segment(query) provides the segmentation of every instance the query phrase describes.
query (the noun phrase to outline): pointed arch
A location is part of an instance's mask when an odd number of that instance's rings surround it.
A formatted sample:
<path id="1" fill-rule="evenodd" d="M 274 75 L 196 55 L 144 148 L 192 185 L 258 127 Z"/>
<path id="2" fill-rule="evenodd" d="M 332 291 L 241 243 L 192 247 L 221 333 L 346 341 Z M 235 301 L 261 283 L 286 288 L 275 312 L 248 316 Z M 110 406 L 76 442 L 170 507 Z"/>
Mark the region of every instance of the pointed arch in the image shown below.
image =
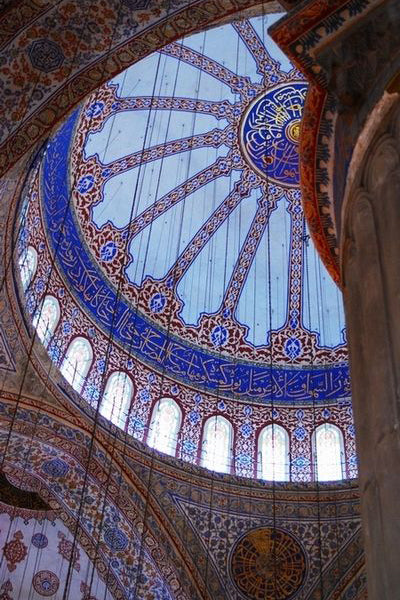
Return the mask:
<path id="1" fill-rule="evenodd" d="M 61 366 L 61 373 L 65 378 L 77 392 L 81 392 L 90 367 L 93 359 L 93 351 L 90 343 L 85 337 L 76 337 L 71 342 L 68 348 Z"/>
<path id="2" fill-rule="evenodd" d="M 285 428 L 277 424 L 273 423 L 265 427 L 260 433 L 258 440 L 258 476 L 264 480 L 287 481 L 290 479 L 289 456 L 289 435 Z"/>
<path id="3" fill-rule="evenodd" d="M 100 406 L 100 413 L 107 419 L 119 427 L 124 428 L 125 426 L 133 393 L 133 384 L 131 378 L 126 372 L 116 371 L 110 375 L 107 381 L 103 397 Z"/>
<path id="4" fill-rule="evenodd" d="M 60 318 L 60 308 L 58 300 L 53 295 L 47 295 L 33 318 L 33 325 L 36 330 L 38 337 L 44 346 L 47 347 L 54 333 Z"/>
<path id="5" fill-rule="evenodd" d="M 344 479 L 344 448 L 343 435 L 340 429 L 335 425 L 331 423 L 324 423 L 316 428 L 312 436 L 313 450 L 314 478 L 319 481 L 332 481 Z"/>
<path id="6" fill-rule="evenodd" d="M 147 444 L 152 447 L 164 453 L 175 456 L 179 431 L 182 419 L 182 412 L 176 401 L 171 398 L 166 397 L 161 399 L 156 402 L 153 409 L 149 432 L 147 438 Z"/>
<path id="7" fill-rule="evenodd" d="M 203 434 L 201 464 L 208 469 L 224 473 L 230 473 L 232 466 L 233 427 L 229 420 L 221 415 L 214 415 L 205 422 Z"/>
<path id="8" fill-rule="evenodd" d="M 28 288 L 36 272 L 38 260 L 37 253 L 36 249 L 32 246 L 28 246 L 22 253 L 19 257 L 18 262 L 23 290 L 26 291 Z"/>

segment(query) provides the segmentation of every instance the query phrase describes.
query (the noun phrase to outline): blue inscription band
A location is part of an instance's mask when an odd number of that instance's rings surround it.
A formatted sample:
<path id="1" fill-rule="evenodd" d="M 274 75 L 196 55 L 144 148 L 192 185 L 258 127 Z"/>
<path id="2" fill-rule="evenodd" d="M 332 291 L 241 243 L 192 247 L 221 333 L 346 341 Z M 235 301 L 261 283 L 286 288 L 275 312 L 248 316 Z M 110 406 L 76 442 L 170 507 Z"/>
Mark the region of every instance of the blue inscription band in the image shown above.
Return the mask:
<path id="1" fill-rule="evenodd" d="M 100 327 L 108 333 L 113 326 L 113 339 L 131 352 L 139 360 L 168 376 L 192 386 L 209 392 L 236 398 L 245 402 L 302 404 L 331 401 L 348 396 L 350 392 L 348 364 L 314 368 L 293 368 L 241 361 L 191 345 L 179 338 L 173 336 L 147 319 L 123 297 L 118 297 L 113 287 L 107 280 L 94 260 L 83 241 L 72 204 L 69 186 L 70 176 L 70 150 L 79 113 L 77 109 L 60 128 L 48 145 L 47 152 L 42 165 L 41 200 L 46 230 L 52 251 L 66 284 L 80 304 Z M 286 88 L 292 88 L 300 94 L 306 91 L 305 85 L 297 84 Z M 285 128 L 294 123 L 294 108 Z M 292 94 L 290 107 L 295 105 L 295 98 Z M 276 173 L 281 168 L 276 157 Z"/>

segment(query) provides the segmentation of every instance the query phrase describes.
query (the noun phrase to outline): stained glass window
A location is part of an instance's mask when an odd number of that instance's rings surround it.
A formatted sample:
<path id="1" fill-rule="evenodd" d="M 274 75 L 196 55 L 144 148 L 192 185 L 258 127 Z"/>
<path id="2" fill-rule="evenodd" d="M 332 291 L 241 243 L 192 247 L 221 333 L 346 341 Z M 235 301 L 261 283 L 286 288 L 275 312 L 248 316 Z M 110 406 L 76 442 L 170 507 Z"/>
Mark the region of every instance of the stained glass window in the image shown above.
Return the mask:
<path id="1" fill-rule="evenodd" d="M 266 480 L 285 481 L 289 480 L 289 437 L 287 431 L 282 427 L 275 424 L 271 424 L 264 428 L 259 436 L 258 457 L 258 476 Z"/>
<path id="2" fill-rule="evenodd" d="M 163 398 L 155 404 L 150 425 L 150 428 L 147 440 L 148 445 L 160 451 L 170 455 L 175 455 L 176 451 L 177 441 L 181 420 L 181 410 L 175 401 L 170 398 Z"/>
<path id="3" fill-rule="evenodd" d="M 339 428 L 334 425 L 329 423 L 325 423 L 317 428 L 314 434 L 314 452 L 315 476 L 318 481 L 328 481 L 339 480 L 343 478 L 343 466 L 344 462 L 343 443 L 343 437 Z"/>
<path id="4" fill-rule="evenodd" d="M 127 373 L 119 371 L 120 372 L 114 372 L 109 378 L 107 382 L 103 398 L 100 407 L 100 413 L 106 418 L 119 427 L 124 428 L 132 396 L 133 388 L 131 379 Z"/>
<path id="5" fill-rule="evenodd" d="M 24 252 L 20 255 L 18 263 L 19 264 L 21 280 L 22 284 L 24 290 L 26 290 L 31 282 L 36 271 L 37 265 L 37 252 L 32 246 L 28 246 Z"/>
<path id="6" fill-rule="evenodd" d="M 211 470 L 227 473 L 231 472 L 232 452 L 233 432 L 231 423 L 221 415 L 217 415 L 210 418 L 205 422 L 202 446 L 202 465 Z"/>
<path id="7" fill-rule="evenodd" d="M 39 338 L 46 348 L 51 339 L 60 317 L 60 310 L 58 300 L 53 296 L 48 295 L 45 298 L 41 306 L 35 315 L 33 321 L 33 325 L 37 332 Z"/>
<path id="8" fill-rule="evenodd" d="M 92 361 L 93 354 L 91 346 L 88 340 L 82 337 L 76 337 L 69 346 L 61 367 L 61 372 L 74 389 L 79 392 L 81 391 L 86 377 Z"/>

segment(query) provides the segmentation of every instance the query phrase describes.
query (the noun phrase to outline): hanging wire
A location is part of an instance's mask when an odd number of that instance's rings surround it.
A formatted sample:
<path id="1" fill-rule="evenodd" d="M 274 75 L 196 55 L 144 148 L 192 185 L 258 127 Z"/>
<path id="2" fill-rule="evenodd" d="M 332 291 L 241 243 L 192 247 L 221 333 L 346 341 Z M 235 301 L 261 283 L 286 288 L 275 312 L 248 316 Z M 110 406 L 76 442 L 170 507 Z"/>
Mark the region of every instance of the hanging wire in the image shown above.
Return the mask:
<path id="1" fill-rule="evenodd" d="M 203 435 L 200 443 L 202 462 L 203 466 L 207 466 L 210 471 L 208 475 L 209 481 L 208 489 L 209 497 L 208 509 L 206 550 L 205 567 L 205 575 L 204 579 L 206 588 L 209 593 L 212 593 L 209 587 L 209 577 L 211 546 L 212 540 L 214 501 L 216 471 L 222 468 L 224 473 L 230 473 L 234 472 L 235 466 L 235 461 L 233 449 L 234 441 L 234 432 L 230 421 L 223 421 L 229 432 L 226 442 L 228 443 L 227 452 L 224 458 L 228 463 L 224 465 L 223 463 L 216 464 L 216 444 L 220 415 L 219 405 L 221 397 L 220 380 L 217 383 L 217 388 L 214 394 L 215 400 L 215 405 L 211 415 L 208 416 L 203 426 Z M 231 220 L 228 216 L 226 227 L 224 255 L 224 264 L 222 278 L 223 283 L 222 288 L 223 292 L 226 291 L 228 263 L 228 244 L 230 236 Z M 208 306 L 212 306 L 211 302 L 212 298 L 212 282 L 217 280 L 218 274 L 214 273 L 214 263 L 216 263 L 215 256 L 211 258 L 212 271 L 210 272 L 209 287 L 210 293 Z M 222 344 L 219 344 L 217 353 L 218 359 L 218 364 L 221 365 L 222 353 Z M 210 437 L 210 425 L 214 428 L 213 437 Z M 223 314 L 223 304 L 219 309 L 218 314 Z M 229 176 L 230 183 L 232 180 L 232 172 Z M 215 205 L 219 202 L 215 197 Z M 216 183 L 213 191 L 216 192 Z M 212 452 L 212 457 L 210 460 L 210 452 Z M 223 299 L 226 295 L 223 293 Z M 212 439 L 212 446 L 210 443 Z"/>
<path id="2" fill-rule="evenodd" d="M 67 585 L 66 584 L 65 591 L 67 589 Z M 75 543 L 75 537 L 74 539 L 74 545 Z M 64 596 L 66 593 L 67 592 L 64 592 Z M 83 492 L 85 487 L 84 485 Z M 93 440 L 93 435 L 92 438 Z M 83 498 L 83 493 L 82 496 Z M 68 580 L 67 583 L 68 585 Z M 79 518 L 79 515 L 78 516 Z"/>
<path id="3" fill-rule="evenodd" d="M 146 528 L 146 523 L 148 516 L 153 473 L 156 457 L 156 444 L 153 444 L 150 453 L 151 459 L 148 474 L 144 503 L 142 531 L 140 535 L 138 559 L 136 577 L 134 582 L 133 597 L 139 597 L 139 592 L 141 583 L 144 560 L 144 551 Z M 143 281 L 148 257 L 155 212 L 155 204 L 158 198 L 158 193 L 161 183 L 161 177 L 164 165 L 164 153 L 161 158 L 153 208 L 153 217 L 150 224 L 142 270 L 141 280 Z M 159 396 L 163 396 L 165 372 L 165 354 L 162 354 L 160 361 L 162 368 L 159 378 Z M 181 63 L 181 57 L 183 41 L 180 44 L 180 51 L 174 81 L 172 96 L 174 98 L 176 90 Z M 163 144 L 166 146 L 172 117 L 172 107 L 168 114 L 166 132 Z M 172 316 L 172 306 L 168 316 L 166 336 L 167 341 L 165 345 L 168 345 Z M 158 401 L 156 412 L 152 411 L 151 416 L 153 424 L 156 425 L 158 413 L 160 409 L 160 401 Z M 178 247 L 180 238 L 178 237 Z M 161 58 L 161 52 L 158 57 Z M 147 436 L 150 434 L 148 430 Z"/>
<path id="4" fill-rule="evenodd" d="M 140 574 L 142 566 L 144 552 L 143 549 L 144 544 L 143 542 L 146 529 L 146 524 L 147 513 L 149 501 L 149 496 L 151 484 L 153 466 L 155 454 L 153 447 L 147 487 L 147 492 L 145 500 L 145 504 L 143 521 L 143 525 L 141 539 L 140 544 L 138 566 L 137 570 L 137 574 L 135 582 L 135 589 L 134 594 L 136 595 L 136 590 L 139 581 L 140 586 Z M 160 387 L 161 391 L 163 387 L 163 382 L 164 372 L 161 381 Z M 146 263 L 144 260 L 143 267 L 143 274 Z M 170 321 L 168 325 L 168 331 L 170 327 Z M 149 244 L 150 237 L 149 235 L 148 240 Z"/>
<path id="5" fill-rule="evenodd" d="M 98 425 L 100 408 L 101 402 L 104 396 L 106 381 L 106 376 L 113 346 L 114 329 L 116 316 L 117 316 L 116 307 L 121 296 L 122 280 L 122 276 L 118 283 L 117 292 L 115 296 L 112 320 L 109 332 L 105 356 L 105 367 L 101 377 L 99 399 L 97 403 L 88 453 L 87 466 L 84 477 L 80 502 L 78 510 L 78 516 L 75 529 L 71 555 L 73 557 L 77 542 L 78 532 L 81 516 L 83 512 L 86 495 L 86 487 L 89 482 L 90 463 L 95 449 L 96 432 Z M 114 429 L 111 448 L 108 452 L 108 467 L 105 485 L 102 489 L 102 502 L 100 514 L 99 532 L 94 554 L 93 565 L 96 565 L 96 558 L 98 554 L 102 532 L 102 527 L 107 508 L 107 503 L 111 478 L 114 462 L 114 456 L 118 433 L 118 429 Z M 63 600 L 67 598 L 69 594 L 69 590 L 72 580 L 73 564 L 71 559 L 69 566 L 63 596 Z M 124 2 L 121 2 L 119 7 L 114 32 L 118 26 L 121 16 L 121 8 Z M 92 586 L 94 574 L 93 568 L 89 589 L 89 594 Z M 106 155 L 108 146 L 110 142 L 110 136 L 108 136 L 105 152 Z M 107 575 L 106 582 L 108 579 L 109 571 L 107 571 Z M 132 211 L 134 206 L 134 202 L 132 202 Z M 112 36 L 110 44 L 111 44 L 114 36 Z"/>
<path id="6" fill-rule="evenodd" d="M 269 336 L 270 358 L 269 365 L 270 371 L 271 393 L 270 399 L 272 430 L 272 447 L 269 448 L 272 450 L 272 482 L 268 484 L 272 487 L 272 533 L 271 540 L 272 542 L 270 551 L 272 555 L 273 573 L 273 587 L 275 599 L 277 596 L 277 569 L 276 542 L 275 544 L 276 534 L 276 493 L 275 470 L 275 413 L 274 396 L 272 383 L 273 379 L 273 338 L 272 333 L 273 329 L 272 308 L 271 258 L 271 235 L 270 216 L 268 220 L 266 242 L 267 266 L 268 274 L 266 296 L 268 299 L 268 324 Z M 271 201 L 268 163 L 266 161 L 264 185 L 264 193 L 267 198 L 269 206 Z M 263 13 L 262 17 L 263 25 L 263 36 L 262 43 L 265 48 L 265 7 L 263 3 Z M 266 137 L 265 141 L 264 156 L 269 156 L 269 149 Z M 267 573 L 264 574 L 264 589 L 268 589 Z"/>
<path id="7" fill-rule="evenodd" d="M 31 358 L 36 335 L 35 329 L 29 346 L 25 363 L 23 368 L 10 426 L 8 432 L 5 446 L 1 460 L 0 470 L 2 470 L 7 453 L 18 412 L 26 377 L 28 372 L 28 368 L 31 362 Z M 40 410 L 38 409 L 30 437 L 22 472 L 20 475 L 21 479 L 25 476 L 27 466 L 40 414 Z M 13 259 L 15 255 L 15 243 L 16 239 L 14 235 L 12 239 L 12 250 L 10 254 L 0 286 L 0 293 L 8 276 L 8 271 L 13 264 Z M 44 296 L 46 295 L 52 271 L 54 267 L 54 258 L 51 262 L 51 267 L 45 288 Z M 72 62 L 72 70 L 79 54 L 80 46 L 78 43 Z M 6 538 L 6 542 L 8 541 L 14 516 L 11 518 Z M 32 97 L 39 79 L 39 75 L 32 92 Z M 87 22 L 82 22 L 82 34 L 83 32 Z M 18 231 L 19 233 L 23 223 L 22 219 L 19 224 Z M 0 568 L 4 558 L 4 552 L 0 560 Z M 25 180 L 26 182 L 30 176 L 29 172 Z M 34 277 L 31 277 L 30 286 L 33 282 Z M 39 303 L 37 302 L 35 309 L 35 313 Z M 29 106 L 27 103 L 27 111 Z M 56 252 L 59 250 L 57 246 Z M 81 34 L 80 39 L 83 39 Z"/>
<path id="8" fill-rule="evenodd" d="M 268 272 L 268 286 L 269 308 L 269 318 L 270 322 L 269 327 L 270 331 L 272 331 L 272 295 L 271 272 L 270 264 L 269 263 Z M 272 416 L 272 425 L 273 429 L 272 438 L 272 452 L 273 456 L 275 455 L 274 450 L 275 441 L 274 426 L 274 398 L 272 394 L 271 398 Z M 99 410 L 101 398 L 104 394 L 106 381 L 105 374 L 108 370 L 105 370 L 102 378 L 102 382 L 100 388 L 103 392 L 103 394 L 100 394 L 100 399 L 98 407 Z M 274 531 L 275 529 L 275 483 L 273 480 L 272 484 L 273 490 L 273 503 L 274 507 L 273 511 L 274 523 Z M 267 243 L 268 247 L 268 261 L 270 262 L 271 257 L 270 246 L 270 227 L 268 224 L 268 239 Z M 271 368 L 271 381 L 272 379 L 272 341 L 271 344 L 271 352 L 270 356 Z M 106 499 L 108 491 L 108 483 L 104 495 L 104 507 L 106 503 Z M 108 359 L 111 352 L 111 341 L 110 340 L 108 348 L 107 353 Z M 110 475 L 110 479 L 107 481 L 110 481 L 111 477 L 111 469 L 112 461 L 110 457 L 109 461 L 110 467 L 109 471 Z M 229 227 L 228 225 L 226 239 L 226 244 L 228 243 L 229 231 Z M 227 251 L 225 254 L 225 273 L 227 266 Z M 181 212 L 181 227 L 182 229 L 183 218 L 183 209 Z M 112 327 L 110 335 L 110 339 L 112 340 L 114 332 Z M 215 419 L 215 427 L 214 436 L 216 433 L 217 419 Z M 147 258 L 143 262 L 143 272 L 144 270 Z M 273 459 L 273 469 L 275 472 L 275 459 Z M 149 482 L 148 491 L 150 488 L 151 476 L 149 476 Z M 211 491 L 210 502 L 212 506 L 212 489 Z M 314 406 L 314 421 L 316 418 L 316 412 Z M 117 438 L 117 430 L 115 430 L 115 441 Z M 150 234 L 148 238 L 148 242 L 147 251 L 149 246 Z M 114 397 L 113 411 L 115 407 L 115 399 Z M 310 294 L 310 289 L 308 285 L 308 294 Z M 213 473 L 211 476 L 212 484 L 213 482 Z M 315 400 L 313 395 L 313 404 L 315 404 Z M 217 397 L 218 401 L 218 394 L 220 393 L 218 388 Z M 97 420 L 98 409 L 96 412 L 96 418 Z M 311 316 L 309 322 L 311 328 Z M 137 584 L 138 578 L 137 576 L 135 588 Z M 310 299 L 309 301 L 309 312 L 310 310 Z M 100 541 L 100 536 L 101 530 L 98 537 Z M 160 169 L 159 178 L 162 171 Z M 132 207 L 136 203 L 132 202 Z M 181 228 L 180 237 L 182 233 L 182 230 Z M 257 459 L 256 462 L 256 470 L 257 468 Z M 143 532 L 142 537 L 143 542 L 143 537 L 144 533 Z M 142 549 L 142 542 L 141 543 L 141 551 Z M 267 180 L 268 178 L 268 171 L 267 173 Z M 211 292 L 211 285 L 210 287 L 210 294 Z M 142 531 L 144 532 L 145 526 Z M 139 176 L 137 181 L 139 182 Z M 254 314 L 254 320 L 255 318 L 255 312 Z M 179 247 L 179 244 L 176 246 Z M 317 316 L 320 318 L 320 315 Z M 152 454 L 154 455 L 154 451 Z M 74 542 L 75 544 L 75 537 Z M 143 178 L 142 181 L 143 184 Z M 177 253 L 178 256 L 178 250 Z M 171 314 L 170 317 L 171 320 Z M 221 349 L 220 352 L 221 355 Z M 163 375 L 164 378 L 164 372 Z M 257 447 L 256 450 L 257 453 Z M 146 505 L 147 508 L 147 502 Z"/>
<path id="9" fill-rule="evenodd" d="M 315 485 L 317 500 L 317 513 L 318 535 L 317 543 L 318 545 L 317 551 L 319 562 L 319 572 L 320 594 L 322 599 L 324 596 L 323 574 L 322 551 L 322 543 L 321 520 L 320 493 L 320 486 L 317 467 L 314 467 L 316 475 L 315 480 Z M 311 325 L 311 309 L 309 269 L 307 248 L 303 246 L 305 269 L 307 286 L 307 298 L 308 320 Z M 314 390 L 311 390 L 312 400 L 313 435 L 315 434 L 317 419 L 316 395 Z M 314 350 L 312 350 L 311 369 L 314 365 Z M 305 218 L 303 215 L 303 231 L 305 231 Z M 315 447 L 315 459 L 317 462 L 317 453 Z M 313 453 L 312 448 L 310 453 Z"/>
<path id="10" fill-rule="evenodd" d="M 118 432 L 118 429 L 115 429 L 112 451 L 109 460 L 109 467 L 107 475 L 106 487 L 104 495 L 101 518 L 99 528 L 98 542 L 96 548 L 96 556 L 99 548 L 103 524 L 106 512 L 107 504 L 108 489 L 111 482 L 112 468 L 114 461 L 114 454 Z M 158 79 L 161 59 L 161 54 L 159 54 L 154 82 L 152 98 L 147 118 L 147 124 L 141 152 L 143 157 L 147 142 L 149 129 L 150 120 L 152 115 L 155 93 L 155 87 Z M 139 164 L 139 175 L 137 178 L 132 200 L 129 221 L 129 232 L 130 234 L 130 228 L 133 218 L 134 211 L 137 205 L 137 199 L 139 192 L 140 172 L 143 166 L 142 159 Z M 131 405 L 128 412 L 126 425 L 123 436 L 123 444 L 122 461 L 125 459 L 129 420 L 133 404 L 131 400 Z M 125 241 L 125 264 L 128 260 L 128 254 L 129 234 Z M 116 301 L 117 302 L 122 292 L 122 282 L 123 276 L 120 277 Z M 101 401 L 104 396 L 104 383 L 103 383 L 100 395 L 97 412 L 98 413 L 100 407 Z M 110 357 L 110 352 L 107 357 L 106 364 L 103 375 L 103 382 L 108 371 L 107 367 Z M 114 328 L 110 328 L 110 342 L 109 347 L 112 347 Z M 117 495 L 119 497 L 122 484 L 122 475 L 119 479 Z M 144 526 L 140 541 L 139 558 L 142 551 Z M 140 557 L 137 569 L 138 574 L 140 571 Z M 92 577 L 89 590 L 91 589 L 93 581 L 93 574 Z M 110 565 L 108 565 L 107 578 L 109 574 Z M 115 401 L 112 410 L 112 417 L 115 407 Z M 146 496 L 146 505 L 148 500 L 148 490 Z M 136 315 L 139 302 L 139 297 L 136 308 Z M 145 171 L 147 165 L 145 163 L 144 168 Z M 133 345 L 133 338 L 130 344 Z M 146 489 L 149 490 L 149 483 Z"/>
<path id="11" fill-rule="evenodd" d="M 190 280 L 190 293 L 186 295 L 187 280 L 184 281 L 184 288 L 186 301 L 191 307 L 195 303 L 195 310 L 191 312 L 200 312 L 200 305 L 202 300 L 200 296 L 201 283 L 198 279 L 195 283 L 195 278 L 193 274 Z M 183 531 L 179 534 L 184 548 L 189 548 L 193 541 L 189 537 L 191 526 L 188 518 L 183 520 Z M 203 187 L 202 194 L 202 209 L 201 218 L 196 218 L 198 214 L 195 214 L 194 220 L 203 223 L 207 219 L 206 207 L 206 201 L 209 185 Z M 188 504 L 192 503 L 193 477 L 190 471 L 188 477 L 188 488 L 186 496 Z M 200 92 L 203 72 L 201 65 L 198 70 L 196 88 L 195 86 L 196 100 L 200 97 Z M 211 285 L 207 285 L 212 281 L 212 277 L 209 281 L 210 263 L 207 259 L 207 265 L 205 281 L 205 289 L 211 291 Z M 200 50 L 205 56 L 207 43 L 207 33 L 205 30 L 202 35 L 202 41 L 200 46 Z M 213 210 L 216 206 L 216 195 L 217 179 L 215 178 L 212 183 Z M 183 448 L 184 438 L 184 428 L 181 426 L 180 439 L 180 448 L 181 456 L 185 457 Z M 209 155 L 214 154 L 217 159 L 218 153 L 218 149 L 207 148 L 207 165 Z M 200 451 L 200 457 L 198 456 L 198 460 L 202 461 L 202 441 L 200 435 L 198 441 L 198 448 Z M 211 256 L 211 245 L 209 241 L 208 248 L 208 256 Z M 191 219 L 193 219 L 194 209 L 192 206 Z M 196 296 L 194 290 L 196 282 L 197 285 Z M 186 411 L 186 421 L 190 418 Z M 195 115 L 194 114 L 193 123 L 194 128 Z M 178 285 L 176 289 L 178 295 Z M 207 307 L 203 306 L 204 311 Z M 189 460 L 193 461 L 188 455 Z M 210 306 L 210 297 L 208 306 Z M 191 226 L 188 230 L 191 231 Z"/>

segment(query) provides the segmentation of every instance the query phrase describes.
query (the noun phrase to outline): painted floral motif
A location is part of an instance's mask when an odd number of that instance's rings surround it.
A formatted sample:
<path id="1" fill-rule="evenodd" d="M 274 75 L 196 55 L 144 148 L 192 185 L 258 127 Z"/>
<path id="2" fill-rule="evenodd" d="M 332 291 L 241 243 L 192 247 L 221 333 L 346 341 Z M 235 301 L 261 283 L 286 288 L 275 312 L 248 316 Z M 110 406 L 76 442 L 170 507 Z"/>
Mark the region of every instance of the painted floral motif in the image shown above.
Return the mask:
<path id="1" fill-rule="evenodd" d="M 12 596 L 9 594 L 13 591 L 13 587 L 10 581 L 11 580 L 8 580 L 2 584 L 0 590 L 0 600 L 13 600 Z"/>
<path id="2" fill-rule="evenodd" d="M 42 549 L 48 546 L 48 540 L 47 536 L 42 533 L 37 533 L 32 536 L 32 545 L 39 549 Z"/>
<path id="3" fill-rule="evenodd" d="M 80 557 L 80 553 L 77 547 L 76 543 L 66 539 L 65 534 L 59 531 L 58 536 L 60 540 L 58 546 L 58 553 L 67 561 L 72 563 L 74 569 L 79 572 L 80 570 L 80 562 L 79 564 Z"/>
<path id="4" fill-rule="evenodd" d="M 91 590 L 89 585 L 87 585 L 83 580 L 80 587 L 80 592 L 81 590 L 82 594 L 81 600 L 97 600 L 94 595 L 91 595 Z"/>
<path id="5" fill-rule="evenodd" d="M 47 597 L 54 595 L 58 591 L 59 585 L 59 579 L 56 574 L 51 571 L 43 570 L 36 573 L 33 578 L 32 583 L 34 589 L 39 595 Z"/>
<path id="6" fill-rule="evenodd" d="M 7 566 L 9 571 L 11 572 L 15 570 L 17 566 L 17 564 L 23 561 L 27 555 L 27 547 L 22 541 L 24 536 L 21 531 L 17 531 L 14 535 L 13 539 L 5 544 L 3 550 L 4 556 L 7 562 Z"/>
<path id="7" fill-rule="evenodd" d="M 31 45 L 28 52 L 32 65 L 37 69 L 46 73 L 53 71 L 61 67 L 65 57 L 62 50 L 59 45 L 52 41 L 47 39 L 42 39 L 38 40 L 35 40 Z"/>
<path id="8" fill-rule="evenodd" d="M 51 477 L 56 478 L 60 478 L 65 477 L 69 469 L 68 464 L 60 458 L 56 458 L 50 460 L 43 463 L 42 469 L 45 473 Z"/>
<path id="9" fill-rule="evenodd" d="M 114 242 L 113 241 L 109 241 L 104 244 L 103 245 L 100 250 L 101 259 L 106 262 L 110 262 L 113 259 L 117 252 L 117 248 Z"/>
<path id="10" fill-rule="evenodd" d="M 242 594 L 249 600 L 284 600 L 295 595 L 302 583 L 306 572 L 306 560 L 304 552 L 297 540 L 288 532 L 268 527 L 262 527 L 248 532 L 240 539 L 236 543 L 231 556 L 231 569 L 233 581 Z"/>
<path id="11" fill-rule="evenodd" d="M 116 527 L 107 529 L 104 533 L 104 540 L 108 547 L 113 551 L 121 551 L 126 549 L 128 545 L 128 539 L 124 533 Z"/>

